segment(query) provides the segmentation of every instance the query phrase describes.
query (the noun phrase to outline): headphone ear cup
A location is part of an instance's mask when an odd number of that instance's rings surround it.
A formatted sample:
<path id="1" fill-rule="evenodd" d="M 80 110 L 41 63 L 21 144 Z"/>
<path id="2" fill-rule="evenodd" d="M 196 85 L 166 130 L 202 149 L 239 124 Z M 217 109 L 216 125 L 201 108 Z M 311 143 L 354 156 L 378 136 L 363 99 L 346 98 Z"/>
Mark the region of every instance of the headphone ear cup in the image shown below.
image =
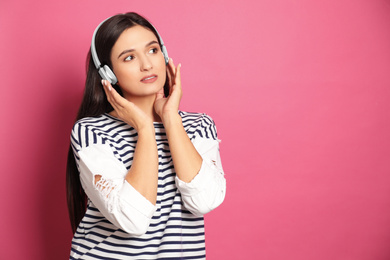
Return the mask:
<path id="1" fill-rule="evenodd" d="M 117 83 L 117 79 L 115 75 L 111 69 L 106 65 L 104 65 L 103 68 L 105 74 L 108 81 L 113 85 Z"/>

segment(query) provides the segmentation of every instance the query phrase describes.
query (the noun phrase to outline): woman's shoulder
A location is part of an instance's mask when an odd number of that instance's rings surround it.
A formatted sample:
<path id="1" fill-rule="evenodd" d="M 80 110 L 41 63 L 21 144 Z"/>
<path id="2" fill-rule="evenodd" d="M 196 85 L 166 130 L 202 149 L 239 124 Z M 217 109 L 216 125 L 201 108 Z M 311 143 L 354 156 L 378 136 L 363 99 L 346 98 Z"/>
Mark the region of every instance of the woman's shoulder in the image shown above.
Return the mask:
<path id="1" fill-rule="evenodd" d="M 114 122 L 115 120 L 116 119 L 108 114 L 103 114 L 96 116 L 92 116 L 84 117 L 80 119 L 75 122 L 74 127 L 87 126 L 91 127 L 92 126 L 100 126 L 108 123 L 109 122 Z"/>
<path id="2" fill-rule="evenodd" d="M 214 124 L 214 122 L 212 118 L 207 114 L 205 113 L 191 112 L 179 111 L 179 114 L 181 117 L 184 125 L 187 121 L 187 123 L 198 123 L 202 122 L 208 124 Z"/>
<path id="3" fill-rule="evenodd" d="M 213 120 L 208 114 L 204 113 L 199 113 L 179 111 L 180 116 L 181 116 L 184 128 L 191 139 L 195 138 L 197 136 L 215 139 L 217 139 L 217 133 L 214 121 Z"/>
<path id="4" fill-rule="evenodd" d="M 108 114 L 100 114 L 102 115 L 84 117 L 76 121 L 72 129 L 71 133 L 71 137 L 72 141 L 80 147 L 87 147 L 91 144 L 104 144 L 108 140 L 107 137 L 115 135 L 125 127 L 127 127 L 125 123 L 116 118 L 111 116 Z"/>
<path id="5" fill-rule="evenodd" d="M 120 124 L 120 122 L 113 117 L 107 114 L 100 114 L 102 115 L 84 117 L 76 121 L 73 126 L 72 130 L 72 134 L 83 132 L 95 132 L 106 131 L 106 130 L 111 128 L 115 128 L 115 126 Z"/>

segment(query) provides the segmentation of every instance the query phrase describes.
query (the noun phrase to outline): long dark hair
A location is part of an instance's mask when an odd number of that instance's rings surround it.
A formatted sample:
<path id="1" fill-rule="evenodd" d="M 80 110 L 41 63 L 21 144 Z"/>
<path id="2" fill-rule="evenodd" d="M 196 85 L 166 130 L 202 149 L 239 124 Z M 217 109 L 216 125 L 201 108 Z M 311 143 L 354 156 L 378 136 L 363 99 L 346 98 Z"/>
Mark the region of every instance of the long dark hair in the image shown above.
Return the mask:
<path id="1" fill-rule="evenodd" d="M 115 15 L 102 24 L 96 35 L 96 40 L 95 44 L 97 53 L 100 61 L 103 65 L 107 65 L 112 69 L 112 64 L 110 58 L 112 48 L 123 31 L 136 25 L 140 25 L 147 29 L 151 30 L 156 36 L 161 46 L 161 42 L 155 29 L 146 19 L 136 13 L 131 12 L 129 13 Z M 89 51 L 87 57 L 87 74 L 83 98 L 75 121 L 85 117 L 92 117 L 107 113 L 114 110 L 107 100 L 106 96 L 101 84 L 101 79 L 91 57 L 91 52 Z M 87 202 L 87 197 L 81 185 L 78 171 L 72 148 L 70 145 L 68 153 L 66 176 L 67 201 L 70 220 L 73 233 L 75 232 L 85 213 Z M 113 87 L 121 94 L 120 86 L 114 85 Z M 164 87 L 165 93 L 167 93 L 168 79 Z"/>

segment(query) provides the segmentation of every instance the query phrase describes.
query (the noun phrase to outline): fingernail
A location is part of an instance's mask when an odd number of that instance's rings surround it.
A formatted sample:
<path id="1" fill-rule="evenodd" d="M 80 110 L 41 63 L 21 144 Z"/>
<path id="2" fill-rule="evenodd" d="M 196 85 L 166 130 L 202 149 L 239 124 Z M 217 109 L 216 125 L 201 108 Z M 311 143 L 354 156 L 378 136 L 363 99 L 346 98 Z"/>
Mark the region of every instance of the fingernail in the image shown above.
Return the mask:
<path id="1" fill-rule="evenodd" d="M 106 86 L 106 84 L 105 80 L 102 79 L 101 82 L 102 85 L 105 86 Z"/>

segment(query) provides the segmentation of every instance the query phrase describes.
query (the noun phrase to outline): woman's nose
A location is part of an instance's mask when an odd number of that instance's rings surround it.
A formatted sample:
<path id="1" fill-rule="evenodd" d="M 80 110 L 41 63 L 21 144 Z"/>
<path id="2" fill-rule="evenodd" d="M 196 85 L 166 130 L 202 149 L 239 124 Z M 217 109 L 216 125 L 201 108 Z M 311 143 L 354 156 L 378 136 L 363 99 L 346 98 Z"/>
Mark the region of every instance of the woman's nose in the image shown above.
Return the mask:
<path id="1" fill-rule="evenodd" d="M 152 69 L 152 67 L 153 67 L 151 62 L 149 58 L 145 56 L 145 57 L 142 58 L 141 61 L 140 67 L 141 71 L 146 71 Z"/>

